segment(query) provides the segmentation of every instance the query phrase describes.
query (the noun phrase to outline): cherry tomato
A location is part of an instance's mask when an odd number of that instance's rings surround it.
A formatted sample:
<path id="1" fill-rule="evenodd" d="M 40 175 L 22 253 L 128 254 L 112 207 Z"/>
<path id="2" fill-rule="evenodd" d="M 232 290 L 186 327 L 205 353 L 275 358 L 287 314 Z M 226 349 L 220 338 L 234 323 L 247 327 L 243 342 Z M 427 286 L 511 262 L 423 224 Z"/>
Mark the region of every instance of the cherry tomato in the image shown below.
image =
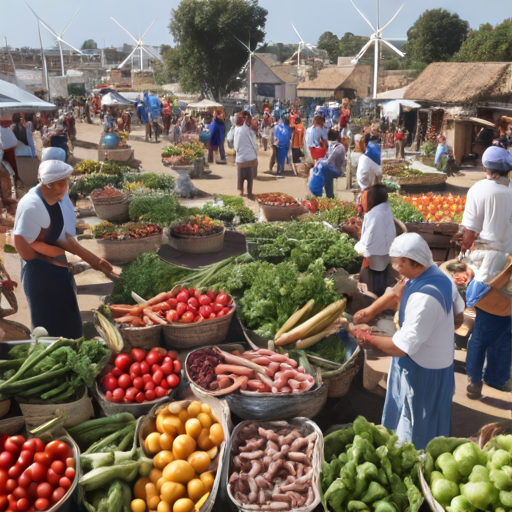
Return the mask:
<path id="1" fill-rule="evenodd" d="M 148 382 L 144 387 L 144 391 L 153 390 L 156 388 L 155 384 L 152 380 L 152 382 Z"/>
<path id="2" fill-rule="evenodd" d="M 24 437 L 21 435 L 14 435 L 16 436 L 11 436 L 10 435 L 9 440 L 18 446 L 21 452 L 21 448 L 26 441 Z"/>
<path id="3" fill-rule="evenodd" d="M 226 307 L 224 307 L 222 311 L 224 312 L 224 315 L 226 315 L 230 313 L 231 309 L 232 308 Z"/>
<path id="4" fill-rule="evenodd" d="M 123 401 L 125 394 L 124 390 L 122 388 L 118 388 L 112 392 L 112 398 L 113 402 L 118 403 L 122 401 Z"/>
<path id="5" fill-rule="evenodd" d="M 173 361 L 173 369 L 174 373 L 179 374 L 181 370 L 181 362 L 177 359 Z"/>
<path id="6" fill-rule="evenodd" d="M 112 402 L 113 400 L 113 395 L 111 391 L 107 391 L 106 390 L 105 395 L 106 400 Z"/>
<path id="7" fill-rule="evenodd" d="M 158 364 L 153 364 L 151 367 L 151 375 L 154 376 L 155 372 L 161 370 L 161 366 Z"/>
<path id="8" fill-rule="evenodd" d="M 189 297 L 188 303 L 187 301 L 189 307 L 192 307 L 196 309 L 199 307 L 199 301 L 194 297 L 190 298 Z"/>
<path id="9" fill-rule="evenodd" d="M 53 469 L 49 469 L 47 473 L 47 480 L 53 487 L 57 487 L 59 484 L 60 479 L 60 475 L 56 473 Z"/>
<path id="10" fill-rule="evenodd" d="M 45 448 L 45 452 L 49 455 L 52 460 L 52 461 L 56 458 L 55 456 L 58 445 L 58 441 L 55 440 L 48 443 Z"/>
<path id="11" fill-rule="evenodd" d="M 11 494 L 9 494 L 8 497 L 8 503 L 9 501 L 8 510 L 10 512 L 17 512 L 18 510 L 17 505 L 17 501 L 15 497 Z"/>
<path id="12" fill-rule="evenodd" d="M 130 367 L 129 371 L 130 375 L 135 376 L 139 376 L 142 374 L 141 369 L 141 364 L 138 362 L 134 362 Z"/>
<path id="13" fill-rule="evenodd" d="M 226 313 L 225 312 L 223 308 L 222 310 L 217 313 L 217 318 L 224 317 Z"/>
<path id="14" fill-rule="evenodd" d="M 151 366 L 156 365 L 154 364 L 158 365 L 161 363 L 162 357 L 159 353 L 153 350 L 152 350 L 147 354 L 146 358 L 146 362 Z"/>
<path id="15" fill-rule="evenodd" d="M 173 350 L 167 352 L 167 356 L 165 357 L 169 357 L 173 360 L 177 359 L 178 358 L 178 354 L 177 351 Z"/>
<path id="16" fill-rule="evenodd" d="M 38 498 L 37 493 L 37 486 L 40 485 L 36 482 L 32 482 L 28 488 L 28 496 L 30 501 L 33 502 Z"/>
<path id="17" fill-rule="evenodd" d="M 72 450 L 68 444 L 63 441 L 59 441 L 56 457 L 59 461 L 65 462 L 68 458 L 72 456 Z"/>
<path id="18" fill-rule="evenodd" d="M 47 482 L 43 482 L 37 485 L 37 495 L 39 498 L 43 498 L 50 499 L 53 492 L 53 488 L 51 484 Z"/>
<path id="19" fill-rule="evenodd" d="M 111 391 L 118 387 L 118 380 L 111 374 L 113 373 L 108 373 L 102 380 L 102 384 L 106 390 Z"/>
<path id="20" fill-rule="evenodd" d="M 0 495 L 0 511 L 5 511 L 7 508 L 9 504 L 9 502 L 7 496 L 8 495 Z"/>
<path id="21" fill-rule="evenodd" d="M 17 482 L 15 479 L 11 479 L 11 478 L 7 480 L 6 485 L 6 492 L 8 493 L 12 493 L 17 486 Z"/>
<path id="22" fill-rule="evenodd" d="M 209 319 L 213 319 L 217 318 L 217 317 L 216 313 L 211 313 L 211 316 L 210 314 Z"/>
<path id="23" fill-rule="evenodd" d="M 128 388 L 132 385 L 132 380 L 129 374 L 124 374 L 119 377 L 118 382 L 119 387 L 126 390 Z"/>
<path id="24" fill-rule="evenodd" d="M 127 354 L 120 354 L 116 357 L 115 362 L 115 366 L 119 368 L 123 371 L 126 372 L 132 363 L 133 362 L 131 356 Z"/>
<path id="25" fill-rule="evenodd" d="M 214 312 L 217 313 L 218 313 L 222 310 L 224 306 L 218 303 L 214 303 L 212 307 Z"/>
<path id="26" fill-rule="evenodd" d="M 8 479 L 8 473 L 5 469 L 0 469 L 0 495 L 2 495 L 6 494 L 6 487 Z"/>
<path id="27" fill-rule="evenodd" d="M 66 490 L 61 487 L 58 487 L 58 488 L 54 490 L 52 495 L 51 502 L 54 504 L 58 502 L 62 499 L 66 492 Z"/>
<path id="28" fill-rule="evenodd" d="M 167 377 L 167 381 L 170 387 L 170 388 L 174 388 L 178 386 L 180 380 L 178 376 L 176 374 L 172 374 Z"/>
<path id="29" fill-rule="evenodd" d="M 55 472 L 60 475 L 63 475 L 65 470 L 65 463 L 60 460 L 55 460 L 51 465 L 51 469 Z"/>
<path id="30" fill-rule="evenodd" d="M 50 506 L 50 502 L 48 499 L 40 498 L 38 499 L 37 499 L 35 503 L 35 507 L 38 511 L 42 511 L 47 510 Z"/>
<path id="31" fill-rule="evenodd" d="M 139 391 L 136 396 L 135 398 L 137 403 L 143 403 L 146 398 L 146 394 L 141 391 Z"/>
<path id="32" fill-rule="evenodd" d="M 176 310 L 172 309 L 166 312 L 166 318 L 167 322 L 175 322 L 178 320 L 179 316 Z"/>
<path id="33" fill-rule="evenodd" d="M 194 313 L 190 311 L 186 311 L 181 318 L 181 322 L 186 323 L 191 323 L 194 321 L 195 317 Z"/>
<path id="34" fill-rule="evenodd" d="M 24 471 L 18 479 L 18 485 L 24 488 L 28 488 L 32 482 L 31 476 L 31 472 Z"/>
<path id="35" fill-rule="evenodd" d="M 17 479 L 18 479 L 25 468 L 20 464 L 18 462 L 8 470 L 8 474 L 10 478 Z"/>
<path id="36" fill-rule="evenodd" d="M 195 316 L 198 312 L 198 309 L 190 305 L 187 308 L 187 312 L 185 313 L 193 313 Z"/>
<path id="37" fill-rule="evenodd" d="M 135 361 L 140 362 L 146 359 L 146 353 L 144 350 L 136 348 L 133 348 L 131 352 L 132 357 Z"/>
<path id="38" fill-rule="evenodd" d="M 66 477 L 62 477 L 60 480 L 60 487 L 64 488 L 66 490 L 70 488 L 71 487 L 71 483 L 70 479 Z"/>
<path id="39" fill-rule="evenodd" d="M 215 297 L 215 293 L 213 291 L 209 290 L 210 291 L 207 291 L 206 295 L 210 298 L 210 302 L 214 302 Z"/>
<path id="40" fill-rule="evenodd" d="M 190 288 L 189 290 L 188 288 L 189 297 L 191 297 L 195 296 L 196 290 L 194 288 Z"/>
<path id="41" fill-rule="evenodd" d="M 176 311 L 179 317 L 181 317 L 187 310 L 188 305 L 184 302 L 179 302 L 176 308 Z"/>
<path id="42" fill-rule="evenodd" d="M 9 438 L 8 438 L 5 443 L 5 451 L 6 451 L 10 452 L 13 456 L 17 457 L 19 454 L 21 450 L 21 446 L 18 445 Z"/>
<path id="43" fill-rule="evenodd" d="M 210 297 L 207 295 L 203 294 L 202 296 L 201 294 L 198 300 L 198 301 L 200 305 L 210 305 L 211 301 Z"/>
<path id="44" fill-rule="evenodd" d="M 17 511 L 22 512 L 26 512 L 30 507 L 30 503 L 28 499 L 26 498 L 21 498 L 16 502 Z"/>
<path id="45" fill-rule="evenodd" d="M 170 387 L 165 377 L 164 377 L 160 384 L 160 388 L 161 387 L 166 390 L 168 390 Z"/>
<path id="46" fill-rule="evenodd" d="M 40 482 L 44 480 L 47 474 L 47 471 L 44 465 L 38 463 L 34 463 L 31 467 L 31 472 L 32 480 L 35 482 Z"/>
<path id="47" fill-rule="evenodd" d="M 65 471 L 64 475 L 72 481 L 74 480 L 75 476 L 75 469 L 72 467 L 67 467 Z"/>
<path id="48" fill-rule="evenodd" d="M 27 498 L 28 496 L 27 490 L 22 487 L 18 486 L 13 492 L 12 494 L 18 499 Z"/>
<path id="49" fill-rule="evenodd" d="M 151 401 L 155 400 L 156 396 L 156 394 L 154 390 L 148 390 L 146 391 L 145 392 L 145 399 L 149 401 Z"/>
<path id="50" fill-rule="evenodd" d="M 150 373 L 150 363 L 149 365 L 147 361 L 142 361 L 140 364 L 141 375 L 143 375 L 143 376 Z"/>
<path id="51" fill-rule="evenodd" d="M 167 391 L 163 388 L 161 386 L 157 386 L 155 389 L 155 393 L 158 398 L 160 398 L 166 395 Z"/>
<path id="52" fill-rule="evenodd" d="M 164 375 L 165 377 L 173 372 L 173 365 L 172 361 L 168 362 L 164 362 L 161 367 L 161 370 Z"/>
<path id="53" fill-rule="evenodd" d="M 157 371 L 153 373 L 153 380 L 156 385 L 159 386 L 162 381 L 164 377 L 164 375 L 162 371 L 161 370 L 157 370 Z M 157 394 L 158 396 L 158 393 Z"/>
<path id="54" fill-rule="evenodd" d="M 44 442 L 38 438 L 34 438 L 35 444 L 35 453 L 44 452 L 45 446 Z"/>
<path id="55" fill-rule="evenodd" d="M 134 402 L 135 400 L 135 398 L 139 391 L 137 388 L 133 387 L 129 387 L 126 391 L 124 401 L 130 403 Z"/>
<path id="56" fill-rule="evenodd" d="M 182 290 L 177 294 L 176 298 L 179 303 L 186 303 L 189 298 L 189 292 L 186 290 Z"/>
<path id="57" fill-rule="evenodd" d="M 167 302 L 171 307 L 171 309 L 176 309 L 177 303 L 178 305 L 178 300 L 176 298 L 172 298 L 167 301 Z"/>
<path id="58" fill-rule="evenodd" d="M 229 304 L 230 300 L 230 296 L 224 293 L 221 293 L 217 295 L 216 300 L 215 298 L 216 303 L 226 306 Z"/>
<path id="59" fill-rule="evenodd" d="M 200 307 L 199 312 L 204 318 L 209 318 L 213 311 L 212 307 L 209 305 L 205 305 Z"/>
<path id="60" fill-rule="evenodd" d="M 14 463 L 14 456 L 11 452 L 7 451 L 6 451 L 0 454 L 0 468 L 6 470 L 10 469 Z"/>
<path id="61" fill-rule="evenodd" d="M 148 374 L 147 374 L 143 376 L 144 385 L 150 382 L 153 382 L 152 376 Z"/>
<path id="62" fill-rule="evenodd" d="M 22 447 L 22 451 L 30 451 L 33 453 L 37 452 L 36 451 L 36 440 L 37 439 L 33 438 L 26 441 L 25 442 Z"/>
<path id="63" fill-rule="evenodd" d="M 27 450 L 24 449 L 20 454 L 19 458 L 17 463 L 21 465 L 21 466 L 25 468 L 27 467 L 33 462 L 34 458 L 34 452 Z"/>
<path id="64" fill-rule="evenodd" d="M 143 389 L 144 385 L 144 379 L 141 377 L 135 377 L 133 380 L 133 386 L 138 389 Z"/>
<path id="65" fill-rule="evenodd" d="M 65 462 L 66 463 L 66 467 L 69 468 L 69 467 L 74 469 L 75 467 L 75 462 L 73 458 L 72 457 L 68 457 Z"/>

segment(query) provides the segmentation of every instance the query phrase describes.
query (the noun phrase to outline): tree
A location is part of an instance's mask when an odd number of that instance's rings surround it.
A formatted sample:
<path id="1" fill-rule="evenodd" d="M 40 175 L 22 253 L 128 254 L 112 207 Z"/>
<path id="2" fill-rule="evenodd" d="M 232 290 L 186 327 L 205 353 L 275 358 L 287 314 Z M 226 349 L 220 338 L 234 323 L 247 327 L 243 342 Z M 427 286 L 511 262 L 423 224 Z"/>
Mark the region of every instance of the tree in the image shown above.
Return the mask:
<path id="1" fill-rule="evenodd" d="M 241 86 L 243 78 L 240 73 L 248 59 L 248 52 L 236 38 L 250 45 L 252 51 L 265 38 L 264 28 L 268 11 L 259 6 L 257 0 L 210 0 L 206 2 L 199 2 L 195 0 L 182 0 L 177 9 L 173 9 L 169 28 L 179 48 L 179 69 L 180 83 L 185 90 L 198 89 L 205 95 L 211 95 L 218 101 L 225 95 Z"/>
<path id="2" fill-rule="evenodd" d="M 329 31 L 322 33 L 318 40 L 317 47 L 318 48 L 326 51 L 328 55 L 331 62 L 336 62 L 339 55 L 340 43 L 339 37 Z"/>
<path id="3" fill-rule="evenodd" d="M 364 45 L 368 42 L 369 38 L 367 37 L 354 35 L 353 33 L 347 32 L 340 39 L 339 56 L 344 57 L 356 56 Z M 366 52 L 365 56 L 373 55 L 373 44 L 372 47 Z"/>
<path id="4" fill-rule="evenodd" d="M 512 19 L 507 19 L 493 28 L 490 24 L 480 25 L 480 29 L 471 32 L 468 38 L 461 47 L 459 52 L 454 56 L 454 60 L 461 62 L 479 62 L 484 61 L 507 62 L 512 61 Z"/>
<path id="5" fill-rule="evenodd" d="M 97 49 L 97 43 L 92 39 L 90 39 L 83 42 L 81 49 L 84 50 L 93 49 Z"/>
<path id="6" fill-rule="evenodd" d="M 175 83 L 179 81 L 179 77 L 180 59 L 179 50 L 177 47 L 173 47 L 163 44 L 160 47 L 160 54 L 162 58 L 162 62 L 156 60 L 153 64 L 155 75 L 155 81 L 158 85 L 162 85 L 170 83 Z"/>
<path id="7" fill-rule="evenodd" d="M 421 15 L 407 33 L 408 42 L 403 46 L 403 50 L 412 61 L 428 63 L 442 61 L 448 61 L 461 47 L 468 35 L 469 23 L 463 20 L 455 13 L 451 13 L 445 9 L 439 8 L 440 9 L 427 10 Z"/>

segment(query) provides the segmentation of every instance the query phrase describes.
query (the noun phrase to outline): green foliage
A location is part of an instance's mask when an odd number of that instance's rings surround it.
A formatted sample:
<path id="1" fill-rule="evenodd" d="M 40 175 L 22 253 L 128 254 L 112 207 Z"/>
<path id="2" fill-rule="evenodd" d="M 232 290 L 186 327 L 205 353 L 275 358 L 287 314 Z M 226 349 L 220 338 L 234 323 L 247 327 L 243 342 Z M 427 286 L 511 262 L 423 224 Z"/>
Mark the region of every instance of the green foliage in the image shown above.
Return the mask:
<path id="1" fill-rule="evenodd" d="M 341 38 L 329 31 L 322 33 L 319 39 L 317 45 L 318 48 L 326 51 L 331 62 L 336 63 L 338 57 L 347 57 L 357 55 L 363 46 L 368 42 L 368 38 L 363 36 L 357 36 L 349 32 L 345 33 Z M 373 54 L 372 48 L 366 54 Z M 370 55 L 364 55 L 367 57 Z"/>
<path id="2" fill-rule="evenodd" d="M 471 31 L 468 38 L 462 45 L 459 52 L 454 56 L 454 60 L 461 62 L 480 62 L 484 61 L 507 62 L 512 61 L 512 19 L 510 18 L 493 27 L 490 24 L 480 25 L 479 30 Z"/>
<path id="3" fill-rule="evenodd" d="M 423 62 L 429 64 L 433 62 L 446 61 L 450 60 L 455 53 L 458 52 L 467 37 L 469 28 L 469 23 L 463 20 L 455 13 L 451 13 L 444 9 L 440 8 L 425 11 L 408 31 L 407 34 L 408 42 L 403 46 L 403 50 L 412 61 Z"/>
<path id="4" fill-rule="evenodd" d="M 336 35 L 329 31 L 322 33 L 318 40 L 317 48 L 324 50 L 328 53 L 329 58 L 331 62 L 336 62 L 337 58 L 339 55 L 340 40 Z"/>
<path id="5" fill-rule="evenodd" d="M 172 10 L 169 28 L 178 48 L 179 54 L 178 61 L 180 81 L 185 90 L 198 89 L 205 95 L 210 95 L 218 100 L 228 93 L 239 88 L 241 83 L 239 77 L 240 71 L 247 62 L 248 55 L 247 51 L 234 36 L 241 40 L 250 44 L 252 50 L 264 40 L 267 11 L 258 5 L 257 0 L 211 0 L 207 2 L 198 2 L 194 0 L 182 0 L 178 7 Z"/>
<path id="6" fill-rule="evenodd" d="M 93 49 L 97 49 L 98 47 L 96 42 L 92 39 L 85 40 L 81 47 L 82 50 Z"/>
<path id="7" fill-rule="evenodd" d="M 111 296 L 111 303 L 118 304 L 134 304 L 131 293 L 133 291 L 142 297 L 149 300 L 151 298 L 162 292 L 171 290 L 173 286 L 192 273 L 191 271 L 167 263 L 162 260 L 154 253 L 144 253 L 133 262 L 124 268 L 118 281 L 116 281 L 113 292 Z"/>
<path id="8" fill-rule="evenodd" d="M 335 334 L 324 339 L 307 349 L 307 352 L 333 362 L 342 363 L 346 362 L 345 347 L 341 339 Z"/>
<path id="9" fill-rule="evenodd" d="M 402 199 L 399 195 L 391 194 L 389 196 L 389 201 L 393 215 L 396 218 L 404 222 L 425 222 L 425 218 L 412 204 L 408 203 Z"/>
<path id="10" fill-rule="evenodd" d="M 173 222 L 185 216 L 187 212 L 186 208 L 181 207 L 176 196 L 173 193 L 168 195 L 161 195 L 141 197 L 133 197 L 130 203 L 129 210 L 130 219 L 134 221 L 149 222 L 155 223 L 161 226 L 168 226 Z"/>
<path id="11" fill-rule="evenodd" d="M 145 173 L 132 173 L 124 175 L 125 183 L 142 183 L 146 187 L 153 190 L 161 190 L 165 191 L 174 189 L 175 181 L 173 176 L 169 174 Z"/>
<path id="12" fill-rule="evenodd" d="M 423 146 L 423 154 L 427 157 L 432 158 L 430 157 L 434 157 L 437 149 L 437 145 L 435 141 L 426 141 Z"/>
<path id="13" fill-rule="evenodd" d="M 243 203 L 243 198 L 234 196 L 222 195 L 218 197 L 224 204 L 224 206 L 219 206 L 211 202 L 206 203 L 200 211 L 200 215 L 205 215 L 213 219 L 222 221 L 226 223 L 232 223 L 236 216 L 240 219 L 240 224 L 254 223 L 256 219 L 254 212 Z"/>
<path id="14" fill-rule="evenodd" d="M 289 44 L 278 43 L 274 44 L 266 45 L 255 52 L 257 53 L 270 53 L 275 55 L 278 61 L 282 63 L 287 60 L 294 55 L 298 48 L 298 44 Z"/>
<path id="15" fill-rule="evenodd" d="M 171 83 L 175 83 L 179 81 L 179 50 L 163 43 L 160 47 L 160 54 L 162 58 L 162 61 L 156 61 L 152 64 L 154 69 L 155 81 L 158 85 L 163 85 Z"/>
<path id="16" fill-rule="evenodd" d="M 121 188 L 124 181 L 123 177 L 118 175 L 98 173 L 95 173 L 82 176 L 73 181 L 70 187 L 70 196 L 80 194 L 88 196 L 94 189 L 103 189 L 107 184 L 116 188 Z"/>

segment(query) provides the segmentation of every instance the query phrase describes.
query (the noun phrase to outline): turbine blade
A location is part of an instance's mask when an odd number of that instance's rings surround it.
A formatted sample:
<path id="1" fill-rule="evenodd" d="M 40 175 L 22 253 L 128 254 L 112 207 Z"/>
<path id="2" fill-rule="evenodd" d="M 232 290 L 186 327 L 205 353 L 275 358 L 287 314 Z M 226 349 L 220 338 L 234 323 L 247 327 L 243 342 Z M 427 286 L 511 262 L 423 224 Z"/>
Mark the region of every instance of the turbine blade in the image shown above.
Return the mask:
<path id="1" fill-rule="evenodd" d="M 62 37 L 66 32 L 74 21 L 79 13 L 81 9 L 81 7 L 80 7 L 75 14 L 71 19 L 63 30 L 60 35 Z"/>
<path id="2" fill-rule="evenodd" d="M 367 18 L 356 6 L 352 0 L 351 1 L 351 2 L 353 6 L 373 30 L 375 32 L 376 30 Z"/>
<path id="3" fill-rule="evenodd" d="M 161 57 L 154 52 L 153 51 L 153 50 L 145 45 L 142 45 L 143 50 L 147 52 L 146 53 L 152 57 L 157 60 L 162 61 Z"/>
<path id="4" fill-rule="evenodd" d="M 250 53 L 251 54 L 253 53 L 248 46 L 235 36 L 233 34 L 233 37 L 239 41 Z"/>
<path id="5" fill-rule="evenodd" d="M 45 23 L 27 3 L 27 5 L 32 12 L 35 16 L 38 21 L 55 37 L 57 38 L 59 37 L 54 30 Z"/>
<path id="6" fill-rule="evenodd" d="M 142 36 L 140 39 L 141 42 L 145 37 L 153 25 L 157 20 L 159 18 L 155 18 L 157 19 L 154 19 L 146 31 Z"/>
<path id="7" fill-rule="evenodd" d="M 139 41 L 126 29 L 118 22 L 112 17 L 110 18 L 121 28 L 138 44 Z"/>
<path id="8" fill-rule="evenodd" d="M 395 14 L 388 22 L 385 26 L 380 29 L 381 31 L 382 32 L 397 16 L 400 12 L 404 6 L 406 4 L 403 4 L 398 10 Z"/>
<path id="9" fill-rule="evenodd" d="M 373 39 L 369 39 L 371 40 L 367 42 L 360 51 L 358 55 L 356 56 L 354 60 L 359 61 L 369 48 L 374 42 L 374 40 Z"/>
<path id="10" fill-rule="evenodd" d="M 385 39 L 381 39 L 381 41 L 385 44 L 391 49 L 395 52 L 401 57 L 403 57 L 406 55 L 397 48 Z"/>
<path id="11" fill-rule="evenodd" d="M 76 52 L 80 54 L 82 54 L 84 53 L 80 50 L 71 45 L 61 38 L 59 38 L 59 41 L 72 49 Z"/>
<path id="12" fill-rule="evenodd" d="M 125 64 L 126 64 L 139 48 L 138 46 L 135 46 L 131 53 L 129 55 L 122 63 L 118 65 L 117 69 L 119 69 L 123 68 Z"/>
<path id="13" fill-rule="evenodd" d="M 292 22 L 292 26 L 297 35 L 302 43 L 304 43 L 304 42 L 301 36 L 298 31 L 293 24 Z"/>

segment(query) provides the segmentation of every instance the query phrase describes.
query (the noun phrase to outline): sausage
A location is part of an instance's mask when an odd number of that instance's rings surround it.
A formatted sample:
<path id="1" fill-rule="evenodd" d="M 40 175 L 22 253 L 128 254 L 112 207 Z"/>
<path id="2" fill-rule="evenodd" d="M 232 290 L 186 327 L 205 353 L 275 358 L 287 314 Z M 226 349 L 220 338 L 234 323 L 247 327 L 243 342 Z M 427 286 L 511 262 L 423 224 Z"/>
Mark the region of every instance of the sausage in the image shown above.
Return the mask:
<path id="1" fill-rule="evenodd" d="M 298 452 L 299 451 L 304 447 L 308 445 L 308 440 L 305 438 L 300 437 L 296 439 L 295 439 L 291 445 L 290 450 L 290 451 L 294 452 Z"/>
<path id="2" fill-rule="evenodd" d="M 245 452 L 240 454 L 240 458 L 252 460 L 259 459 L 263 457 L 263 451 L 261 450 L 256 450 L 258 451 L 250 452 Z M 300 454 L 303 455 L 305 454 Z"/>
<path id="3" fill-rule="evenodd" d="M 250 484 L 251 479 L 254 479 L 257 475 L 263 471 L 264 467 L 262 463 L 258 461 L 253 461 L 251 470 L 249 473 L 249 486 Z"/>
<path id="4" fill-rule="evenodd" d="M 265 442 L 265 438 L 261 438 L 259 439 L 255 439 L 249 440 L 245 446 L 241 446 L 239 449 L 240 452 L 246 452 L 253 451 L 257 450 L 261 448 Z"/>
<path id="5" fill-rule="evenodd" d="M 252 369 L 242 366 L 234 364 L 223 364 L 221 363 L 215 367 L 215 374 L 220 375 L 230 373 L 232 373 L 245 376 L 252 377 L 254 376 L 254 372 Z"/>
<path id="6" fill-rule="evenodd" d="M 311 466 L 311 461 L 309 457 L 308 458 L 306 454 L 299 452 L 289 452 L 288 454 L 288 458 L 292 461 L 296 462 L 300 462 L 306 466 Z"/>
<path id="7" fill-rule="evenodd" d="M 261 475 L 259 475 L 255 477 L 255 481 L 260 488 L 263 489 L 268 489 L 271 487 L 271 483 L 267 480 Z"/>

